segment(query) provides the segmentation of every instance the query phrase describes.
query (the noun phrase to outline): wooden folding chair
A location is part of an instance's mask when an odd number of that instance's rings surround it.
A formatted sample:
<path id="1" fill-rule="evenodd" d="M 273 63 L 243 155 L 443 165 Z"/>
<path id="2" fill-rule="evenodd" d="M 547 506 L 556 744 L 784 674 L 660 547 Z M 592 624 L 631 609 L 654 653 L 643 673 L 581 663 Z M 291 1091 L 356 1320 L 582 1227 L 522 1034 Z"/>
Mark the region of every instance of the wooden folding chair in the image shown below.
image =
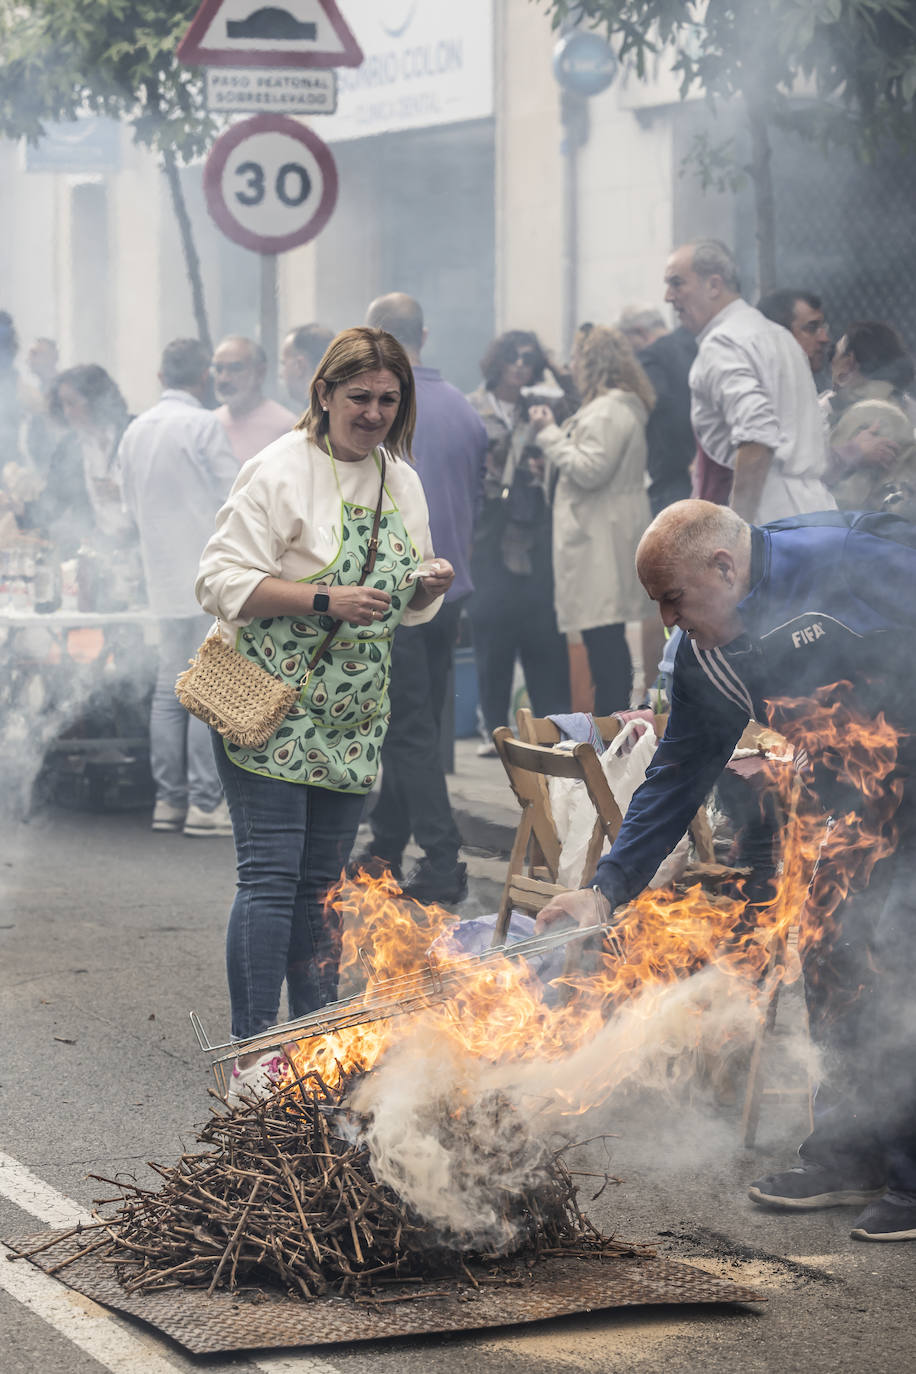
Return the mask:
<path id="1" fill-rule="evenodd" d="M 556 883 L 562 847 L 550 808 L 545 782 L 550 776 L 582 781 L 595 809 L 596 816 L 587 851 L 583 874 L 585 880 L 594 873 L 605 838 L 614 841 L 622 818 L 592 746 L 582 742 L 569 751 L 517 740 L 508 727 L 501 727 L 492 736 L 522 813 L 512 849 L 497 924 L 495 943 L 504 940 L 513 907 L 532 912 L 538 911 L 553 896 L 568 889 Z"/>
<path id="2" fill-rule="evenodd" d="M 535 717 L 529 707 L 520 707 L 515 714 L 519 739 L 527 743 L 552 747 L 561 742 L 563 736 L 558 726 L 547 717 Z M 556 863 L 551 864 L 546 854 L 540 851 L 536 833 L 532 838 L 528 860 L 530 872 L 536 876 L 556 876 Z M 606 744 L 616 737 L 621 727 L 616 715 L 595 718 L 595 724 L 599 734 Z M 535 782 L 542 795 L 544 804 L 549 815 L 549 796 L 546 776 L 536 777 Z"/>
<path id="3" fill-rule="evenodd" d="M 550 718 L 537 718 L 527 707 L 518 709 L 516 717 L 519 736 L 522 740 L 539 745 L 552 745 L 558 743 L 562 737 L 559 729 Z M 715 864 L 715 855 L 712 831 L 704 804 L 698 810 L 688 827 L 699 864 Z M 599 735 L 606 744 L 610 744 L 620 732 L 622 725 L 615 715 L 594 717 L 594 724 Z M 655 715 L 654 727 L 657 738 L 661 740 L 667 721 L 666 715 Z"/>

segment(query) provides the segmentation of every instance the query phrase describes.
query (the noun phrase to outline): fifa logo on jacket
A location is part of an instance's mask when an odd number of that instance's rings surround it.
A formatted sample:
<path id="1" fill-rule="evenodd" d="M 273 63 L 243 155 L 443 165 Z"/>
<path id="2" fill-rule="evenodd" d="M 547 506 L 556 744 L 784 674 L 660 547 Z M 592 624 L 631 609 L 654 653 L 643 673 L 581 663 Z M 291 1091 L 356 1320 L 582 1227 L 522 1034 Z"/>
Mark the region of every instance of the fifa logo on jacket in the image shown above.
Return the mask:
<path id="1" fill-rule="evenodd" d="M 815 621 L 810 625 L 797 630 L 792 633 L 792 642 L 794 647 L 798 648 L 815 642 L 820 638 L 824 636 L 826 632 L 819 621 Z"/>

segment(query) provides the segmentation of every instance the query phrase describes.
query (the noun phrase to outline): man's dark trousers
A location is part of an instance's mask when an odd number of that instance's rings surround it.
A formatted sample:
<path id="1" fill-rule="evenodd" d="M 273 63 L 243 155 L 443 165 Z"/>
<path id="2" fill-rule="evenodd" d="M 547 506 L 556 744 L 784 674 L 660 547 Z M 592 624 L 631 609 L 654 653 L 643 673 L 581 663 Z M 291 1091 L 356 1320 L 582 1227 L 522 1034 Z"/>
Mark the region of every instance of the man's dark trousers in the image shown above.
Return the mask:
<path id="1" fill-rule="evenodd" d="M 433 620 L 423 625 L 397 628 L 392 647 L 390 683 L 391 719 L 381 756 L 382 773 L 380 791 L 369 821 L 373 834 L 372 852 L 396 865 L 412 835 L 435 868 L 455 868 L 461 839 L 451 810 L 441 759 L 439 733 L 463 598 L 443 605 Z"/>
<path id="2" fill-rule="evenodd" d="M 894 821 L 891 853 L 877 863 L 864 891 L 849 894 L 837 909 L 822 939 L 813 943 L 803 960 L 811 1037 L 822 1053 L 822 1079 L 814 1099 L 815 1128 L 798 1152 L 804 1161 L 832 1168 L 854 1181 L 916 1196 L 916 1015 L 913 1010 L 913 990 L 916 983 L 916 884 L 916 798 L 908 787 Z"/>

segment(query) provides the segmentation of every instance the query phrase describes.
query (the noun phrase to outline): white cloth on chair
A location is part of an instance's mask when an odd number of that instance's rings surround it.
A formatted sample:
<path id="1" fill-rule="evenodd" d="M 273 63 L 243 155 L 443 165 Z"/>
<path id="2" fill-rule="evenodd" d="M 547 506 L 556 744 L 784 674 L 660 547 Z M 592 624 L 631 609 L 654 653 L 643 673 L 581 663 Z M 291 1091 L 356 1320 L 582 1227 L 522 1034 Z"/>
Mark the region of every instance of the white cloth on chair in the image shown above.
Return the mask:
<path id="1" fill-rule="evenodd" d="M 548 795 L 556 829 L 562 845 L 557 882 L 564 886 L 573 887 L 581 884 L 586 856 L 596 817 L 595 808 L 582 781 L 552 778 L 548 782 Z M 651 724 L 641 720 L 630 720 L 598 758 L 620 812 L 624 815 L 634 792 L 643 781 L 656 749 L 657 739 Z M 606 841 L 602 852 L 607 852 L 611 845 Z M 557 748 L 572 747 L 560 743 Z"/>

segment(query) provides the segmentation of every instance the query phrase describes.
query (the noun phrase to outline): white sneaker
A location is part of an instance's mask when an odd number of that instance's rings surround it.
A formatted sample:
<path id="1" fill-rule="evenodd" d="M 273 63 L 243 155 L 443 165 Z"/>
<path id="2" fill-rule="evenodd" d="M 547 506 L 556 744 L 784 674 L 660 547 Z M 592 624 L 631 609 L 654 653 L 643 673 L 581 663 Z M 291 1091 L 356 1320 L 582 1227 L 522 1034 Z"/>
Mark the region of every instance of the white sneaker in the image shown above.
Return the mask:
<path id="1" fill-rule="evenodd" d="M 184 823 L 183 832 L 186 836 L 232 836 L 232 827 L 227 804 L 224 799 L 213 811 L 207 812 L 194 805 L 189 806 Z"/>
<path id="2" fill-rule="evenodd" d="M 176 807 L 164 801 L 156 801 L 152 821 L 152 827 L 153 831 L 178 832 L 183 828 L 187 812 L 185 807 Z"/>
<path id="3" fill-rule="evenodd" d="M 494 758 L 498 757 L 498 751 L 495 744 L 492 740 L 484 740 L 478 747 L 476 751 L 477 757 L 486 758 Z"/>
<path id="4" fill-rule="evenodd" d="M 278 1049 L 269 1049 L 256 1062 L 244 1069 L 240 1068 L 236 1059 L 230 1078 L 230 1084 L 226 1098 L 227 1105 L 232 1107 L 246 1104 L 252 1097 L 256 1098 L 267 1097 L 274 1092 L 288 1067 L 288 1061 L 284 1053 Z"/>

